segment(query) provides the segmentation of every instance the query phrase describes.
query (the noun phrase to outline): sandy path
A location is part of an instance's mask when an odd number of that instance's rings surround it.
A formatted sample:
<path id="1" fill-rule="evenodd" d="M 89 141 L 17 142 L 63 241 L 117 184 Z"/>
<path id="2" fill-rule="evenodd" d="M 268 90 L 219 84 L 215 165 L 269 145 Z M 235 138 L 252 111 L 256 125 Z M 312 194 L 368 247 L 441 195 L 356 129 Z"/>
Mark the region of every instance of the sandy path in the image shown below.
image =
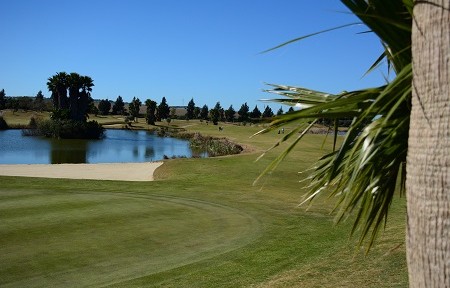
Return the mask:
<path id="1" fill-rule="evenodd" d="M 5 176 L 18 176 L 33 177 L 56 178 L 83 179 L 106 180 L 137 181 L 152 181 L 154 171 L 164 162 L 149 162 L 145 163 L 113 163 L 91 164 L 13 164 L 9 165 L 3 164 L 0 165 L 0 175 Z"/>

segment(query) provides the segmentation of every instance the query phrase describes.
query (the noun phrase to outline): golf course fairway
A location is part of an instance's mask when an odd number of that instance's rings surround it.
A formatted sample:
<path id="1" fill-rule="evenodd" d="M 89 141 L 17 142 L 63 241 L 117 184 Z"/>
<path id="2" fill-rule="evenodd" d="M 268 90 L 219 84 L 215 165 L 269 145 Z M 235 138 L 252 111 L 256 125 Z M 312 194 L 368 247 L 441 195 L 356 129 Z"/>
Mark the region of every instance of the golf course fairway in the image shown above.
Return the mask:
<path id="1" fill-rule="evenodd" d="M 0 227 L 2 233 L 0 249 L 3 263 L 1 267 L 2 283 L 5 287 L 32 287 L 45 285 L 49 287 L 77 287 L 89 285 L 102 286 L 160 272 L 207 258 L 235 249 L 246 244 L 258 235 L 258 226 L 257 221 L 242 211 L 230 207 L 192 199 L 147 194 L 95 193 L 79 192 L 64 194 L 33 193 L 17 191 L 8 195 L 3 194 L 0 209 L 2 216 Z M 49 275 L 40 273 L 35 267 L 53 265 L 53 273 Z M 21 273 L 7 273 L 10 268 Z"/>
<path id="2" fill-rule="evenodd" d="M 205 135 L 226 137 L 251 148 L 239 155 L 209 158 L 169 159 L 154 171 L 154 181 L 123 181 L 64 179 L 0 176 L 0 287 L 212 287 L 404 287 L 408 285 L 404 240 L 405 226 L 405 199 L 396 196 L 391 206 L 387 225 L 368 254 L 363 246 L 358 246 L 358 231 L 350 238 L 353 221 L 352 214 L 347 220 L 335 226 L 333 210 L 336 199 L 321 196 L 310 206 L 299 206 L 305 192 L 304 185 L 299 183 L 308 173 L 299 173 L 310 168 L 313 163 L 331 149 L 333 140 L 331 136 L 324 142 L 324 135 L 307 135 L 276 170 L 266 176 L 255 186 L 251 184 L 281 151 L 276 149 L 255 163 L 256 158 L 281 137 L 275 132 L 250 138 L 260 127 L 227 125 L 221 132 L 213 125 L 190 121 L 189 132 L 199 132 Z M 185 121 L 173 121 L 174 125 L 185 125 Z"/>

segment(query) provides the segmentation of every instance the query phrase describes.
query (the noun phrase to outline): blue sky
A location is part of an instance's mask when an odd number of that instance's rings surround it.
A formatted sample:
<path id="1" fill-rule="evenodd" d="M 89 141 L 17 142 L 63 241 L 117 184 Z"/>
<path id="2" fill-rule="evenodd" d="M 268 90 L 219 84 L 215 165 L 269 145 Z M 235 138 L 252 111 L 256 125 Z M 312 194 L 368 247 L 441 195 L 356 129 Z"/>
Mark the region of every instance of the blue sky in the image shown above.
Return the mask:
<path id="1" fill-rule="evenodd" d="M 338 0 L 183 0 L 82 0 L 74 1 L 52 0 L 0 0 L 0 44 L 0 89 L 5 89 L 7 96 L 34 95 L 41 89 L 46 97 L 50 96 L 46 86 L 47 78 L 60 71 L 75 72 L 92 77 L 95 85 L 92 94 L 93 98 L 115 100 L 119 94 L 127 101 L 135 97 L 160 101 L 164 95 L 170 105 L 186 105 L 192 97 L 198 107 L 206 104 L 211 107 L 218 101 L 226 108 L 231 104 L 237 109 L 246 101 L 252 109 L 257 104 L 260 108 L 265 105 L 259 99 L 272 97 L 261 90 L 265 88 L 264 82 L 299 86 L 332 93 L 384 84 L 385 67 L 364 77 L 366 71 L 382 52 L 382 47 L 376 36 L 370 33 L 359 33 L 366 31 L 365 26 L 356 26 L 327 33 L 266 53 L 260 52 L 297 37 L 322 30 L 358 21 Z M 280 104 L 272 104 L 275 110 Z"/>

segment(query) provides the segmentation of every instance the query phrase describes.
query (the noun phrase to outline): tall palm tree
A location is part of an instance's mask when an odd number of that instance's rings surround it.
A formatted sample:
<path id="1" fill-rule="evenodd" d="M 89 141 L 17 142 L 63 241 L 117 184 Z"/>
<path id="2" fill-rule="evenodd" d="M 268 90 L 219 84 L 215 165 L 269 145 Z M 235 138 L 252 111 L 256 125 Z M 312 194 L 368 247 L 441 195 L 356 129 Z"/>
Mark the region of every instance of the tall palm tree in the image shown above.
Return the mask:
<path id="1" fill-rule="evenodd" d="M 55 76 L 53 76 L 48 78 L 47 85 L 48 91 L 51 92 L 51 97 L 53 105 L 53 107 L 59 107 L 59 101 L 57 93 L 56 86 Z"/>
<path id="2" fill-rule="evenodd" d="M 92 88 L 94 85 L 93 80 L 91 77 L 87 76 L 81 76 L 81 92 L 79 93 L 78 108 L 78 114 L 77 119 L 83 121 L 85 121 L 88 115 L 88 109 L 90 101 L 92 100 L 91 95 Z"/>
<path id="3" fill-rule="evenodd" d="M 59 72 L 48 79 L 47 85 L 50 92 L 52 92 L 52 97 L 54 108 L 59 111 L 68 110 L 70 119 L 78 121 L 86 121 L 88 108 L 90 100 L 90 93 L 94 85 L 91 77 L 87 76 L 83 76 L 77 73 L 72 73 L 68 74 L 64 72 Z"/>
<path id="4" fill-rule="evenodd" d="M 65 72 L 59 72 L 54 75 L 48 79 L 47 85 L 48 89 L 52 94 L 52 98 L 55 109 L 68 109 L 69 103 L 67 96 L 68 80 L 68 74 Z"/>
<path id="5" fill-rule="evenodd" d="M 73 120 L 82 120 L 79 117 L 78 105 L 79 99 L 80 90 L 82 86 L 82 77 L 77 73 L 71 72 L 68 78 L 69 99 L 70 107 L 70 118 Z"/>
<path id="6" fill-rule="evenodd" d="M 345 5 L 381 39 L 384 51 L 371 68 L 376 67 L 384 57 L 396 73 L 395 80 L 383 86 L 334 95 L 303 88 L 279 85 L 273 85 L 269 91 L 288 98 L 273 99 L 280 102 L 303 105 L 306 109 L 280 117 L 261 133 L 269 131 L 287 123 L 304 119 L 311 123 L 298 127 L 283 137 L 281 143 L 297 135 L 292 145 L 273 162 L 265 172 L 275 168 L 318 118 L 328 118 L 334 120 L 344 117 L 352 117 L 353 121 L 340 148 L 325 156 L 318 162 L 309 178 L 313 182 L 306 201 L 327 190 L 333 195 L 340 195 L 338 219 L 343 219 L 348 213 L 356 211 L 356 219 L 353 231 L 362 227 L 361 242 L 370 234 L 369 248 L 380 227 L 387 219 L 387 215 L 394 192 L 407 193 L 408 216 L 407 249 L 410 286 L 415 287 L 450 287 L 450 130 L 450 69 L 450 10 L 448 1 L 440 0 L 425 1 L 401 0 L 341 0 Z M 318 34 L 314 33 L 288 42 L 283 45 Z"/>

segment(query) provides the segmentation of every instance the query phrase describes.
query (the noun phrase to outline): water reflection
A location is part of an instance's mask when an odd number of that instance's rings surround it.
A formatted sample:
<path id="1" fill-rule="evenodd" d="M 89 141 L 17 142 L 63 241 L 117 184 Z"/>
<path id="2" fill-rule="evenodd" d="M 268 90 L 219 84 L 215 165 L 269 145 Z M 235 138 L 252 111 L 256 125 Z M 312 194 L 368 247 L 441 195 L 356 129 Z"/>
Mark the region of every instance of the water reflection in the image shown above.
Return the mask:
<path id="1" fill-rule="evenodd" d="M 145 150 L 145 158 L 150 159 L 154 158 L 155 154 L 155 152 L 153 148 L 154 147 L 146 147 Z"/>
<path id="2" fill-rule="evenodd" d="M 87 154 L 89 150 L 89 141 L 84 140 L 54 139 L 49 139 L 50 145 L 50 163 L 54 164 L 69 163 L 87 163 Z"/>
<path id="3" fill-rule="evenodd" d="M 194 152 L 190 149 L 188 141 L 172 138 L 162 138 L 146 131 L 114 130 L 107 130 L 105 139 L 99 140 L 51 139 L 36 137 L 26 137 L 22 135 L 20 130 L 9 130 L 5 131 L 0 131 L 0 163 L 5 164 L 29 164 L 84 163 L 106 163 L 129 162 L 142 162 L 155 161 L 163 159 L 165 155 L 169 157 L 190 157 L 194 156 L 201 157 L 206 157 L 206 154 L 198 151 Z"/>

